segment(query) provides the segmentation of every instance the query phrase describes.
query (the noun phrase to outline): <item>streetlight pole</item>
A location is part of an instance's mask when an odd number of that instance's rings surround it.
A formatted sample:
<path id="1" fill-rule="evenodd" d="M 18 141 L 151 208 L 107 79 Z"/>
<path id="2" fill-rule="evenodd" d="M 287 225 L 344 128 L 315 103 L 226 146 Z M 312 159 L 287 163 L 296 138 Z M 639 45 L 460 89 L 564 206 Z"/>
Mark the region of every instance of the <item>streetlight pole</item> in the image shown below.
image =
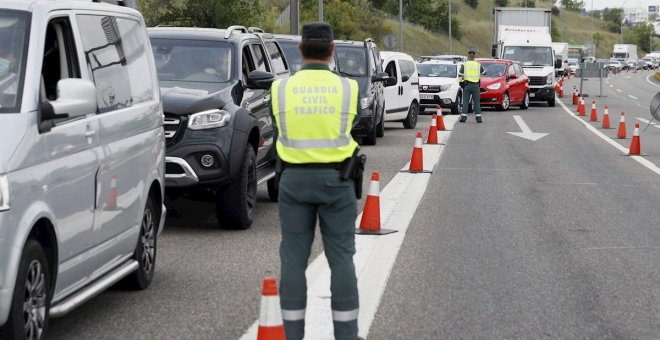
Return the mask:
<path id="1" fill-rule="evenodd" d="M 448 3 L 448 19 L 449 17 L 448 24 L 449 44 L 449 54 L 452 54 L 452 13 L 451 0 L 449 0 Z"/>
<path id="2" fill-rule="evenodd" d="M 323 0 L 318 0 L 318 10 L 319 22 L 323 22 L 324 12 L 324 5 Z"/>
<path id="3" fill-rule="evenodd" d="M 403 15 L 402 17 L 403 9 L 402 0 L 399 0 L 399 42 L 400 42 L 399 46 L 400 52 L 403 52 Z"/>

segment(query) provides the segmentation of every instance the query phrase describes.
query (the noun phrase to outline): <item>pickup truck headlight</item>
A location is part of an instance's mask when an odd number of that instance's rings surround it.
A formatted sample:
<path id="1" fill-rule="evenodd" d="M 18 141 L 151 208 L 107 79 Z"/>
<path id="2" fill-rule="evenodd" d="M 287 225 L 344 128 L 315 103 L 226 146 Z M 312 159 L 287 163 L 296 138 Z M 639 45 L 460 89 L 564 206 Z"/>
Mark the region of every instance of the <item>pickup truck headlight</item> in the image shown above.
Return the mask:
<path id="1" fill-rule="evenodd" d="M 0 175 L 0 211 L 5 211 L 10 209 L 10 205 L 9 186 L 7 175 Z"/>
<path id="2" fill-rule="evenodd" d="M 495 84 L 488 85 L 487 88 L 492 90 L 496 90 L 500 89 L 501 85 L 501 83 L 493 83 Z"/>
<path id="3" fill-rule="evenodd" d="M 360 99 L 360 105 L 361 109 L 367 109 L 371 107 L 373 103 L 373 97 L 365 97 Z"/>
<path id="4" fill-rule="evenodd" d="M 547 74 L 546 77 L 546 84 L 549 85 L 553 84 L 554 78 L 554 72 Z"/>
<path id="5" fill-rule="evenodd" d="M 440 88 L 441 92 L 448 91 L 452 89 L 453 89 L 454 85 L 452 84 L 448 84 L 446 85 L 441 85 Z"/>
<path id="6" fill-rule="evenodd" d="M 216 128 L 222 127 L 227 125 L 231 117 L 230 113 L 223 110 L 214 109 L 196 113 L 191 115 L 188 124 L 188 128 L 194 130 L 198 130 Z"/>

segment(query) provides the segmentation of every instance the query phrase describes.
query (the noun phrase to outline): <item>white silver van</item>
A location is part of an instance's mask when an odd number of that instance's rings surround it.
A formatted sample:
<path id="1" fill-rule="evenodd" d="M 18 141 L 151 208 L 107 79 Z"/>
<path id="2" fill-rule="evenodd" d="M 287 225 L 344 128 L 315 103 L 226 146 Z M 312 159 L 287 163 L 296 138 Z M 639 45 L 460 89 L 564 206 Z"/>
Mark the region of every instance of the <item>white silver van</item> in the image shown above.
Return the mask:
<path id="1" fill-rule="evenodd" d="M 396 85 L 384 87 L 385 103 L 385 121 L 401 121 L 406 129 L 413 129 L 416 125 L 420 108 L 420 98 L 418 73 L 415 61 L 410 55 L 399 52 L 391 52 L 388 51 L 380 53 L 384 70 L 392 78 L 396 79 Z"/>
<path id="2" fill-rule="evenodd" d="M 162 228 L 166 211 L 162 199 L 164 191 L 164 146 L 163 115 L 154 63 L 144 21 L 139 12 L 129 8 L 80 0 L 1 0 L 0 5 L 0 339 L 39 339 L 44 337 L 49 317 L 61 316 L 122 279 L 137 289 L 147 288 L 153 276 L 156 254 L 156 238 Z"/>

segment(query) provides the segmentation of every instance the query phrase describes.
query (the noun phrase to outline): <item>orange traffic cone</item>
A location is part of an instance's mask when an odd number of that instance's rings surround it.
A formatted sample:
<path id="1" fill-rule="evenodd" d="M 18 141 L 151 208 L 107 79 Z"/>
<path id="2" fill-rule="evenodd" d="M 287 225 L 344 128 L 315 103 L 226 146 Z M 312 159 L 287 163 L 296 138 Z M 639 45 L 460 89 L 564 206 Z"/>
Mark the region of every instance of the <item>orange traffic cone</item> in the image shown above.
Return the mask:
<path id="1" fill-rule="evenodd" d="M 586 114 L 584 104 L 584 97 L 580 97 L 580 101 L 578 105 L 578 112 L 580 116 L 585 116 Z"/>
<path id="2" fill-rule="evenodd" d="M 381 229 L 380 212 L 379 187 L 379 172 L 375 170 L 372 174 L 368 195 L 366 199 L 359 227 L 356 231 L 356 234 L 379 235 L 383 235 L 396 232 L 396 230 L 385 229 Z"/>
<path id="3" fill-rule="evenodd" d="M 630 148 L 628 154 L 623 154 L 626 155 L 632 156 L 635 155 L 642 155 L 641 152 L 641 146 L 639 132 L 639 123 L 635 123 L 635 128 L 633 134 Z"/>
<path id="4" fill-rule="evenodd" d="M 590 119 L 591 122 L 597 122 L 597 114 L 596 105 L 595 101 L 592 101 L 592 105 Z"/>
<path id="5" fill-rule="evenodd" d="M 262 297 L 261 302 L 259 323 L 257 340 L 285 340 L 285 332 L 281 313 L 280 300 L 278 293 L 276 278 L 274 277 L 266 277 L 263 281 Z"/>
<path id="6" fill-rule="evenodd" d="M 610 129 L 610 124 L 609 117 L 608 106 L 606 105 L 604 109 L 603 119 L 602 124 L 602 129 Z"/>
<path id="7" fill-rule="evenodd" d="M 561 82 L 559 84 L 559 98 L 564 98 L 564 95 L 563 86 Z"/>
<path id="8" fill-rule="evenodd" d="M 621 139 L 625 139 L 626 137 L 626 129 L 624 112 L 621 112 L 620 122 L 619 125 L 617 134 L 617 138 Z"/>
<path id="9" fill-rule="evenodd" d="M 576 88 L 574 87 L 573 95 L 572 100 L 572 104 L 574 105 L 578 105 L 578 93 Z"/>
<path id="10" fill-rule="evenodd" d="M 404 172 L 417 173 L 431 173 L 431 171 L 424 170 L 423 163 L 423 158 L 422 137 L 422 133 L 418 132 L 416 136 L 415 146 L 414 147 L 409 167 L 409 170 Z"/>
<path id="11" fill-rule="evenodd" d="M 437 115 L 433 114 L 429 131 L 427 139 L 427 144 L 438 144 L 437 130 L 436 121 L 436 116 Z"/>
<path id="12" fill-rule="evenodd" d="M 443 116 L 441 109 L 441 108 L 438 104 L 436 111 L 436 125 L 437 131 L 449 131 L 451 130 L 447 130 L 445 127 Z"/>
<path id="13" fill-rule="evenodd" d="M 107 202 L 107 209 L 116 209 L 117 207 L 117 182 L 116 175 L 113 175 L 111 180 L 110 189 Z"/>

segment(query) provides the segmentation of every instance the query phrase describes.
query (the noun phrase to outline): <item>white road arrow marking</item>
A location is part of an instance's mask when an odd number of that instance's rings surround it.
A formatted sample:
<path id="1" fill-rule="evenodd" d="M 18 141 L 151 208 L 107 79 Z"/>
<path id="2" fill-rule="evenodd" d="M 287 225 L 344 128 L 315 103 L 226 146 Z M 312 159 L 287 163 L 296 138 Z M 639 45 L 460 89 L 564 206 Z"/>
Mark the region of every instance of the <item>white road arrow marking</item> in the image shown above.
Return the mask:
<path id="1" fill-rule="evenodd" d="M 514 119 L 520 127 L 522 132 L 506 132 L 509 134 L 527 139 L 533 141 L 539 140 L 540 138 L 544 137 L 550 133 L 535 133 L 531 131 L 531 130 L 519 115 L 513 115 Z"/>

